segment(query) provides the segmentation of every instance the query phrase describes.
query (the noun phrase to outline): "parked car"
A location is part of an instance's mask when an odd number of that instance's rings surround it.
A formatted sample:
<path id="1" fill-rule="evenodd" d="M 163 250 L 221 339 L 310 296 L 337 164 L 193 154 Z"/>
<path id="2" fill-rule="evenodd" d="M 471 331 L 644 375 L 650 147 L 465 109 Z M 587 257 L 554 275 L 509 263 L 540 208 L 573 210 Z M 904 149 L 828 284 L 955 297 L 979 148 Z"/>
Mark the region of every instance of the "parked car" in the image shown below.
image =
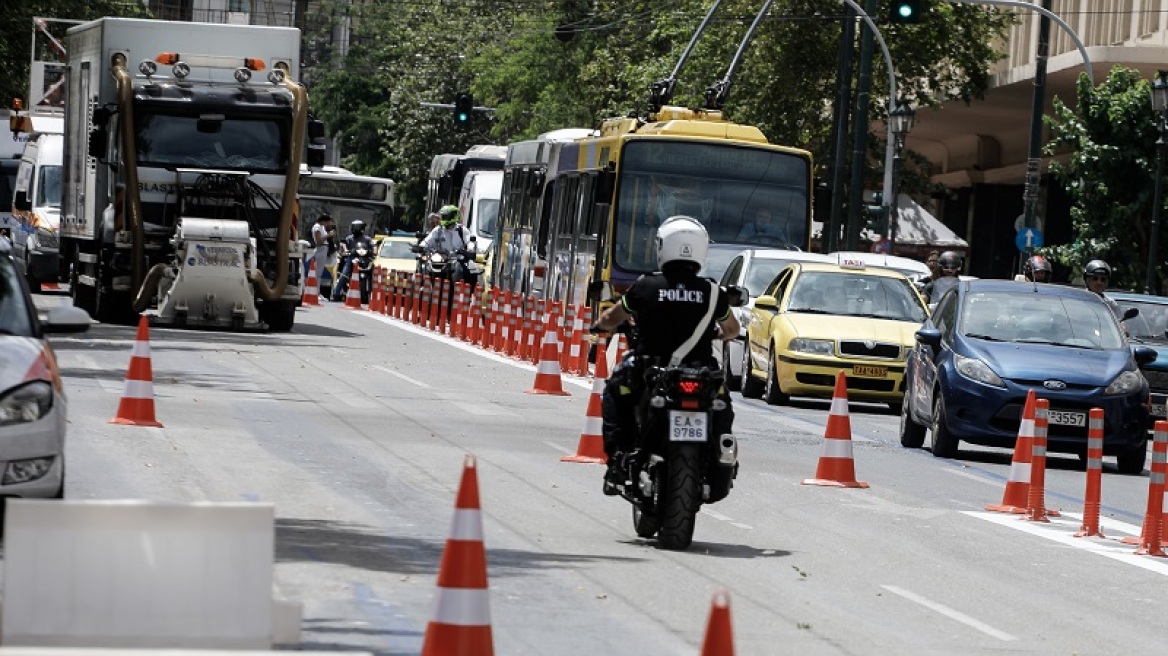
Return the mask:
<path id="1" fill-rule="evenodd" d="M 87 313 L 70 305 L 51 308 L 44 322 L 39 320 L 29 289 L 23 277 L 18 271 L 9 246 L 0 242 L 0 363 L 0 422 L 0 497 L 62 498 L 64 490 L 65 475 L 64 446 L 67 423 L 65 394 L 53 351 L 45 337 L 46 333 L 80 332 L 88 329 L 91 322 Z"/>
<path id="2" fill-rule="evenodd" d="M 1115 456 L 1121 473 L 1136 474 L 1142 471 L 1146 457 L 1149 387 L 1137 366 L 1154 361 L 1157 352 L 1144 346 L 1130 347 L 1115 316 L 1100 297 L 1084 289 L 1050 284 L 1022 285 L 1010 280 L 964 280 L 939 300 L 938 308 L 916 336 L 918 343 L 907 361 L 907 385 L 900 426 L 901 445 L 911 448 L 921 447 L 929 431 L 935 457 L 957 457 L 959 442 L 1009 448 L 1014 446 L 1027 393 L 1030 389 L 1050 401 L 1048 451 L 1074 453 L 1086 458 L 1088 411 L 1095 406 L 1104 409 L 1104 455 Z"/>
<path id="3" fill-rule="evenodd" d="M 822 254 L 788 250 L 749 248 L 740 252 L 731 259 L 720 280 L 722 286 L 734 285 L 746 289 L 749 296 L 744 306 L 732 308 L 740 323 L 739 338 L 716 344 L 715 353 L 723 368 L 727 385 L 732 390 L 739 391 L 741 380 L 741 365 L 743 361 L 743 351 L 746 340 L 746 331 L 755 297 L 764 290 L 770 287 L 779 273 L 791 262 L 833 262 L 832 258 Z"/>
<path id="4" fill-rule="evenodd" d="M 1150 389 L 1150 423 L 1168 418 L 1168 336 L 1168 297 L 1109 291 L 1107 295 L 1113 298 L 1123 310 L 1134 307 L 1140 311 L 1138 315 L 1123 322 L 1126 327 L 1132 343 L 1154 349 L 1158 357 L 1140 367 Z"/>
<path id="5" fill-rule="evenodd" d="M 786 403 L 791 396 L 832 397 L 837 372 L 846 372 L 848 399 L 887 403 L 898 411 L 903 395 L 904 358 L 913 346 L 913 336 L 928 315 L 923 301 L 911 282 L 898 271 L 852 263 L 847 266 L 823 263 L 795 262 L 784 269 L 772 284 L 755 299 L 748 327 L 741 376 L 741 392 L 747 398 L 763 396 L 769 404 Z"/>

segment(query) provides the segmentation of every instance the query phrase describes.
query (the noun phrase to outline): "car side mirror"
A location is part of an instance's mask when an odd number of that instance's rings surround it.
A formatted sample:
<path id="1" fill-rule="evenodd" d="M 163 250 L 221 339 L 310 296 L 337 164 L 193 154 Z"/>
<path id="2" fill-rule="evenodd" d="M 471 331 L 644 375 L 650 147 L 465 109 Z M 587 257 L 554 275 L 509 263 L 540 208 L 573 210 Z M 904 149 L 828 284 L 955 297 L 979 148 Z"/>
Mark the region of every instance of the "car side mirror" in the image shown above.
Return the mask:
<path id="1" fill-rule="evenodd" d="M 42 323 L 42 330 L 47 333 L 76 333 L 88 331 L 92 322 L 88 313 L 84 310 L 71 305 L 59 305 L 51 309 Z"/>
<path id="2" fill-rule="evenodd" d="M 28 199 L 27 191 L 21 190 L 15 193 L 12 203 L 14 209 L 22 211 L 31 211 L 31 204 Z"/>
<path id="3" fill-rule="evenodd" d="M 754 302 L 754 307 L 771 311 L 777 311 L 778 305 L 778 299 L 771 295 L 763 295 L 756 298 Z"/>
<path id="4" fill-rule="evenodd" d="M 1140 314 L 1139 308 L 1135 307 L 1127 307 L 1123 313 L 1121 321 L 1125 321 L 1136 317 Z"/>
<path id="5" fill-rule="evenodd" d="M 740 286 L 730 285 L 726 287 L 726 291 L 729 303 L 731 307 L 741 307 L 745 306 L 749 297 L 749 293 L 747 289 Z"/>
<path id="6" fill-rule="evenodd" d="M 916 341 L 921 344 L 933 347 L 939 346 L 941 342 L 941 331 L 935 328 L 925 328 L 916 331 L 915 336 Z"/>
<path id="7" fill-rule="evenodd" d="M 1144 346 L 1139 346 L 1132 349 L 1134 358 L 1138 366 L 1144 366 L 1156 360 L 1158 356 L 1157 351 L 1152 348 Z"/>

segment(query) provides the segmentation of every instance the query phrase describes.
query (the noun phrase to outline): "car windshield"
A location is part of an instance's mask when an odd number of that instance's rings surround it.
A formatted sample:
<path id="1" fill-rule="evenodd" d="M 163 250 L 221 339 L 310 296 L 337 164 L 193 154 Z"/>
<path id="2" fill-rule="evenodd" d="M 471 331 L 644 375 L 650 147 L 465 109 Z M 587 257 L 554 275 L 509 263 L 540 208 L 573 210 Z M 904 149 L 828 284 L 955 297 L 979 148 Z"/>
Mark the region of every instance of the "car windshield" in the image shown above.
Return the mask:
<path id="1" fill-rule="evenodd" d="M 1139 315 L 1124 322 L 1131 337 L 1139 339 L 1167 339 L 1166 333 L 1168 329 L 1168 303 L 1159 303 L 1125 300 L 1118 301 L 1122 308 L 1135 307 L 1139 309 Z"/>
<path id="2" fill-rule="evenodd" d="M 410 259 L 414 257 L 411 247 L 411 242 L 403 241 L 387 241 L 382 242 L 378 256 L 382 258 L 393 259 Z"/>
<path id="3" fill-rule="evenodd" d="M 486 236 L 493 236 L 496 230 L 497 220 L 500 202 L 499 199 L 483 199 L 479 201 L 477 209 L 477 226 L 479 234 Z"/>
<path id="4" fill-rule="evenodd" d="M 786 259 L 754 258 L 745 276 L 744 287 L 754 295 L 758 295 L 762 290 L 766 289 L 775 278 L 791 261 Z"/>
<path id="5" fill-rule="evenodd" d="M 837 315 L 866 317 L 920 323 L 926 319 L 926 310 L 906 278 L 874 275 L 860 271 L 823 272 L 812 271 L 803 273 L 795 279 L 787 310 L 797 312 L 806 311 Z"/>
<path id="6" fill-rule="evenodd" d="M 0 255 L 0 335 L 15 335 L 29 337 L 35 336 L 30 317 L 29 309 L 21 285 L 20 275 L 16 270 L 13 260 L 7 255 Z"/>
<path id="7" fill-rule="evenodd" d="M 61 207 L 62 183 L 62 165 L 46 165 L 41 167 L 37 188 L 36 206 L 57 208 Z"/>
<path id="8" fill-rule="evenodd" d="M 1124 340 L 1114 316 L 1106 304 L 1093 297 L 1077 297 L 1027 292 L 977 292 L 966 295 L 961 311 L 960 331 L 968 337 L 990 341 L 1051 344 L 1061 346 L 1095 349 L 1116 349 L 1124 346 Z"/>

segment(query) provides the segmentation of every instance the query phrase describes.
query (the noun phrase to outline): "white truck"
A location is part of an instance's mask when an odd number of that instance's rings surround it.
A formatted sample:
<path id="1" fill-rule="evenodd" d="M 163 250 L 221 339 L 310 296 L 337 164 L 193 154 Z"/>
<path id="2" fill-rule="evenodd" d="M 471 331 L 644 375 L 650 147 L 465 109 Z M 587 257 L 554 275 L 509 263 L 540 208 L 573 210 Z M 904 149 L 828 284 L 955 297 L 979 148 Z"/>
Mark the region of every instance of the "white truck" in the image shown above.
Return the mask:
<path id="1" fill-rule="evenodd" d="M 503 171 L 471 171 L 467 173 L 462 185 L 458 206 L 467 230 L 476 237 L 476 248 L 478 253 L 485 254 L 489 252 L 497 227 L 503 177 Z"/>
<path id="2" fill-rule="evenodd" d="M 291 28 L 104 18 L 73 27 L 67 31 L 68 70 L 65 131 L 64 194 L 60 227 L 62 268 L 67 269 L 75 304 L 102 321 L 128 324 L 152 307 L 154 324 L 282 331 L 292 328 L 299 296 L 301 247 L 297 242 L 296 188 L 307 132 L 309 168 L 323 165 L 323 124 L 309 120 L 306 89 L 291 77 L 299 71 L 300 31 Z"/>
<path id="3" fill-rule="evenodd" d="M 13 191 L 11 214 L 14 226 L 12 238 L 14 258 L 21 268 L 32 292 L 40 292 L 43 283 L 57 284 L 59 278 L 58 237 L 59 219 L 62 195 L 63 121 L 60 115 L 30 115 L 27 121 L 27 141 L 21 156 Z"/>

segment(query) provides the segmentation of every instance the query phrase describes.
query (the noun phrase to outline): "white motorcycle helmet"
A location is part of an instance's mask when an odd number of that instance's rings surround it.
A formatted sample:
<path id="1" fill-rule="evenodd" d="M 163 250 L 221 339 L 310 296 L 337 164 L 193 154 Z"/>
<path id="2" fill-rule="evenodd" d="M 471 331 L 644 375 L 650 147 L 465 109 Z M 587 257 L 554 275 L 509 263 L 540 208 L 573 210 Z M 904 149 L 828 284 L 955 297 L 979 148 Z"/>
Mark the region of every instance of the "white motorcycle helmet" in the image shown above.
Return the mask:
<path id="1" fill-rule="evenodd" d="M 698 270 L 703 267 L 707 257 L 709 238 L 705 227 L 697 220 L 688 216 L 679 215 L 668 218 L 657 230 L 657 265 L 659 269 L 669 263 L 678 262 L 693 262 Z"/>

